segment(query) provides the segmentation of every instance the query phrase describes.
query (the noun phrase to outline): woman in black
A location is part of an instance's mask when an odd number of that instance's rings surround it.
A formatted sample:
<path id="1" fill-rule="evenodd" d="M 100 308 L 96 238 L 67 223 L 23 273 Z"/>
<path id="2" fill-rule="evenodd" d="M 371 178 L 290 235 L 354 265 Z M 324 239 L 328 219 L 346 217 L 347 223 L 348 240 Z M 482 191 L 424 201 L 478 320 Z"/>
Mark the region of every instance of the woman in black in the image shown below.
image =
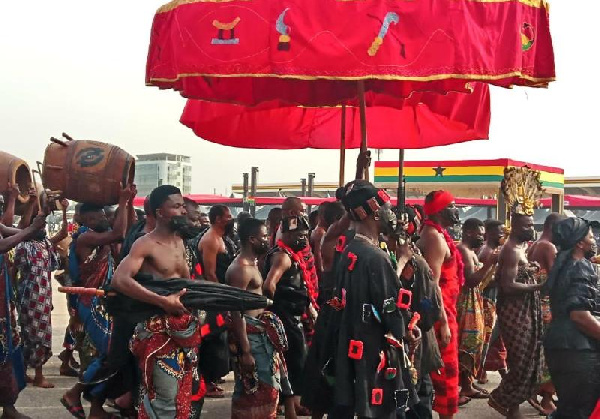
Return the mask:
<path id="1" fill-rule="evenodd" d="M 558 405 L 556 412 L 552 415 L 553 419 L 566 418 L 572 419 L 589 418 L 600 396 L 600 293 L 596 271 L 589 259 L 596 254 L 596 243 L 588 222 L 578 218 L 569 218 L 556 224 L 553 233 L 553 240 L 560 250 L 544 289 L 550 296 L 552 319 L 544 339 L 545 354 L 552 379 L 557 391 Z"/>

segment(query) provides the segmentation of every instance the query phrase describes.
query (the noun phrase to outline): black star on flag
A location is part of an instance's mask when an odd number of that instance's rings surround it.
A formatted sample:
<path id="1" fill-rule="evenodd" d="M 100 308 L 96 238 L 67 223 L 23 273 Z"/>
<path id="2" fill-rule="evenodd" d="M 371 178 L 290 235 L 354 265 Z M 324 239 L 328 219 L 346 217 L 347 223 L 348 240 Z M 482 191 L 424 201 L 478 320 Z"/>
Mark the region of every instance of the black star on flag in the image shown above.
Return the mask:
<path id="1" fill-rule="evenodd" d="M 432 169 L 435 171 L 435 177 L 442 177 L 444 176 L 444 172 L 446 169 L 446 168 L 439 166 L 435 168 Z"/>

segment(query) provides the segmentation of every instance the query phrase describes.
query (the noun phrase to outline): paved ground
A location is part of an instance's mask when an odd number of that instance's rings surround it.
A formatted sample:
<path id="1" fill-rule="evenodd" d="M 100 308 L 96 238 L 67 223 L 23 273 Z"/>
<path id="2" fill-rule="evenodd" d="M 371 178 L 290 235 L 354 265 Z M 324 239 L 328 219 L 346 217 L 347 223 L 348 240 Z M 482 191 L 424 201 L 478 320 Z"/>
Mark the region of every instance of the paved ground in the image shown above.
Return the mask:
<path id="1" fill-rule="evenodd" d="M 66 419 L 72 418 L 62 406 L 59 401 L 63 393 L 75 383 L 75 379 L 60 377 L 58 373 L 60 361 L 54 356 L 47 364 L 47 377 L 57 386 L 53 389 L 40 389 L 29 386 L 20 395 L 17 406 L 20 411 L 36 419 L 45 419 L 49 418 Z M 64 296 L 56 292 L 54 298 L 53 324 L 54 336 L 54 351 L 56 355 L 61 351 L 62 340 L 67 322 L 66 304 Z M 224 399 L 210 399 L 206 402 L 202 417 L 207 419 L 230 418 L 230 398 L 232 387 L 232 377 L 227 377 L 225 386 L 228 396 Z M 458 418 L 472 418 L 483 419 L 502 418 L 489 408 L 485 400 L 473 400 L 459 411 Z M 490 383 L 485 386 L 489 391 L 496 387 L 500 377 L 492 373 Z M 533 409 L 525 404 L 523 410 L 527 417 L 539 417 Z M 84 408 L 88 411 L 89 403 L 84 403 Z"/>

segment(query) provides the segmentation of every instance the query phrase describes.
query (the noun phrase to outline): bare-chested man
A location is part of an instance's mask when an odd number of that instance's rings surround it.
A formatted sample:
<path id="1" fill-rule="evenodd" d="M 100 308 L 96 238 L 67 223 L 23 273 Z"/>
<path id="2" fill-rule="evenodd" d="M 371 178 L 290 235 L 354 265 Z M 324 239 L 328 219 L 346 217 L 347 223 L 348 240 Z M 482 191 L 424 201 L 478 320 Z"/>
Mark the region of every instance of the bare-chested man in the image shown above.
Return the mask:
<path id="1" fill-rule="evenodd" d="M 543 285 L 536 283 L 535 275 L 540 267 L 529 265 L 526 253 L 528 243 L 534 239 L 533 216 L 513 213 L 511 217 L 511 232 L 508 240 L 500 252 L 497 271 L 497 280 L 500 288 L 497 307 L 500 330 L 508 352 L 508 374 L 503 377 L 501 383 L 490 395 L 489 404 L 502 415 L 511 418 L 521 418 L 519 405 L 534 395 L 541 375 L 542 359 L 542 317 L 539 291 Z"/>
<path id="2" fill-rule="evenodd" d="M 235 386 L 232 401 L 232 418 L 246 418 L 251 419 L 276 418 L 277 408 L 280 392 L 285 399 L 286 418 L 296 418 L 291 387 L 284 369 L 281 368 L 284 352 L 287 346 L 284 330 L 280 320 L 274 313 L 259 309 L 243 312 L 232 312 L 234 337 L 237 351 L 237 368 L 235 372 Z M 257 258 L 267 252 L 270 248 L 266 225 L 261 220 L 249 219 L 240 225 L 238 232 L 242 248 L 241 252 L 227 270 L 226 279 L 229 285 L 262 295 L 263 279 L 257 265 Z"/>
<path id="3" fill-rule="evenodd" d="M 434 280 L 439 284 L 443 302 L 443 310 L 441 318 L 435 325 L 435 329 L 444 365 L 440 370 L 432 372 L 431 376 L 436 394 L 433 409 L 443 418 L 452 418 L 457 413 L 459 405 L 467 402 L 471 399 L 463 397 L 459 399 L 458 378 L 458 332 L 456 306 L 462 283 L 464 279 L 462 256 L 448 233 L 447 229 L 459 223 L 459 215 L 452 195 L 446 191 L 433 191 L 425 199 L 424 212 L 427 217 L 419 240 L 417 244 L 432 271 Z"/>
<path id="4" fill-rule="evenodd" d="M 186 260 L 184 243 L 178 232 L 178 228 L 186 225 L 186 214 L 183 198 L 178 188 L 170 185 L 164 185 L 153 190 L 149 198 L 151 210 L 156 219 L 156 228 L 151 232 L 138 239 L 133 245 L 129 254 L 121 263 L 115 273 L 112 285 L 119 292 L 134 299 L 163 308 L 166 314 L 154 316 L 137 325 L 130 347 L 135 356 L 142 374 L 142 385 L 139 418 L 168 417 L 182 419 L 187 419 L 190 413 L 192 377 L 197 365 L 197 347 L 200 342 L 199 323 L 196 317 L 189 313 L 180 301 L 180 297 L 186 293 L 185 289 L 168 296 L 162 296 L 154 293 L 137 282 L 135 278 L 138 274 L 147 274 L 166 280 L 174 278 L 189 278 L 190 274 Z"/>
<path id="5" fill-rule="evenodd" d="M 464 222 L 462 228 L 462 241 L 458 246 L 464 265 L 465 284 L 462 288 L 458 301 L 457 312 L 459 331 L 459 357 L 461 396 L 472 398 L 486 398 L 490 395 L 484 390 L 476 386 L 473 382 L 480 366 L 483 347 L 485 330 L 483 301 L 480 284 L 491 272 L 495 265 L 498 256 L 488 258 L 485 263 L 481 263 L 477 256 L 476 251 L 484 245 L 484 223 L 474 217 Z"/>
<path id="6" fill-rule="evenodd" d="M 209 210 L 210 227 L 203 235 L 198 244 L 198 256 L 201 267 L 203 278 L 211 282 L 225 283 L 225 273 L 235 257 L 234 250 L 231 246 L 228 247 L 226 241 L 230 240 L 227 236 L 233 233 L 235 222 L 228 207 L 221 205 L 215 205 Z M 200 349 L 200 369 L 207 385 L 206 396 L 210 398 L 224 398 L 224 390 L 216 383 L 229 372 L 229 352 L 227 342 L 227 333 L 221 331 L 205 336 Z M 223 315 L 212 311 L 207 313 L 206 320 L 212 330 L 217 330 L 217 317 Z"/>
<path id="7" fill-rule="evenodd" d="M 528 248 L 527 255 L 529 262 L 537 262 L 540 266 L 540 268 L 548 274 L 550 271 L 556 257 L 557 251 L 556 247 L 552 242 L 552 230 L 555 224 L 566 217 L 557 213 L 550 213 L 547 217 L 544 223 L 543 230 L 541 237 Z"/>
<path id="8" fill-rule="evenodd" d="M 527 252 L 527 257 L 530 262 L 538 263 L 540 267 L 540 273 L 544 279 L 548 276 L 554 263 L 557 253 L 556 247 L 552 241 L 552 233 L 554 225 L 567 217 L 557 213 L 551 213 L 547 217 L 544 223 L 542 235 L 537 241 L 530 246 Z M 544 363 L 544 370 L 541 385 L 538 393 L 542 398 L 540 404 L 535 398 L 531 400 L 533 406 L 546 416 L 557 409 L 553 401 L 553 396 L 556 391 L 553 385 L 546 365 Z M 541 301 L 545 329 L 551 320 L 549 297 L 543 296 Z"/>
<path id="9" fill-rule="evenodd" d="M 344 216 L 345 212 L 342 204 L 337 202 L 324 202 L 319 208 L 319 225 L 311 234 L 310 241 L 310 245 L 315 258 L 315 262 L 320 287 L 323 279 L 323 262 L 321 253 L 322 241 L 329 227 Z"/>

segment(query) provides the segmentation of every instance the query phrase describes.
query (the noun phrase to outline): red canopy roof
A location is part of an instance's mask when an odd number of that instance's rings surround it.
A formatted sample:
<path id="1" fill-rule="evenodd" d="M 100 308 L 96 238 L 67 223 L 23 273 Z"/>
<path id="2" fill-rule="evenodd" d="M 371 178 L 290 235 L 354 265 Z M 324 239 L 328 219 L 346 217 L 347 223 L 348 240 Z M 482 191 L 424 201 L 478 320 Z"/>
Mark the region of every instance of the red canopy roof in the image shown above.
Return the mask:
<path id="1" fill-rule="evenodd" d="M 546 86 L 555 76 L 553 52 L 547 4 L 544 0 L 483 1 L 461 0 L 431 0 L 405 1 L 261 0 L 226 2 L 195 0 L 174 0 L 159 9 L 153 21 L 145 81 L 150 85 L 178 90 L 187 98 L 252 105 L 272 100 L 309 106 L 336 105 L 347 99 L 356 97 L 356 80 L 364 80 L 366 91 L 385 93 L 397 97 L 408 97 L 412 92 L 425 90 L 445 93 L 451 91 L 468 92 L 468 81 L 480 81 L 505 87 L 513 85 Z"/>

